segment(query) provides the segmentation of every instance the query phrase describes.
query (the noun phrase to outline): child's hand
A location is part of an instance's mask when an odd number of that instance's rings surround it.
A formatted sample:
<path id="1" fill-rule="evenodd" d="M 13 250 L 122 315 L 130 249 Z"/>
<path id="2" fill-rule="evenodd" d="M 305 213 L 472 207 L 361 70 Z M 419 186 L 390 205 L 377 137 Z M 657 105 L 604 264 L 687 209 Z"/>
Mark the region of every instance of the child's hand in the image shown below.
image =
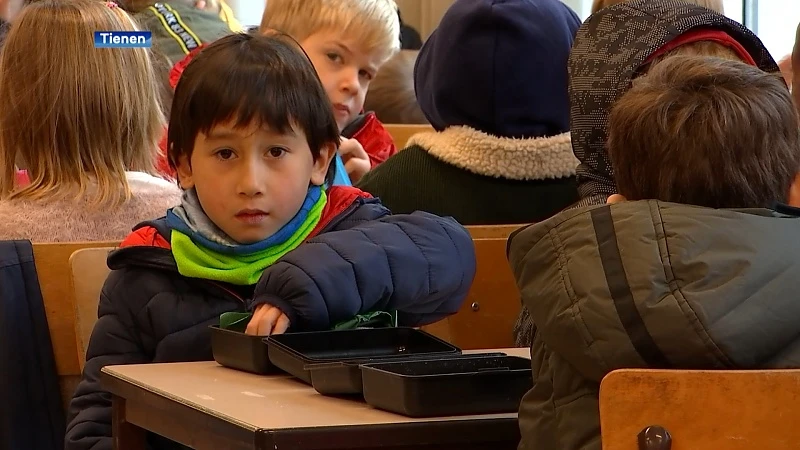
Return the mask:
<path id="1" fill-rule="evenodd" d="M 356 140 L 342 137 L 339 152 L 342 158 L 345 168 L 352 183 L 358 182 L 371 168 L 371 163 L 368 155 L 361 144 Z"/>
<path id="2" fill-rule="evenodd" d="M 269 304 L 261 304 L 256 308 L 250 321 L 245 331 L 247 335 L 266 336 L 285 333 L 291 323 L 287 316 L 278 308 Z"/>

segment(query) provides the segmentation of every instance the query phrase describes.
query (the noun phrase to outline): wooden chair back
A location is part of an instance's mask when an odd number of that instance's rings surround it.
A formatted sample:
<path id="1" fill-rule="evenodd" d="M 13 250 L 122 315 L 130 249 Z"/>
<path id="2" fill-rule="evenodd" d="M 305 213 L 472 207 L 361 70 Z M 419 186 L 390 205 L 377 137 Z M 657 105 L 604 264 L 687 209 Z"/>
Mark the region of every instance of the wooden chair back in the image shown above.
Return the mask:
<path id="1" fill-rule="evenodd" d="M 476 253 L 477 269 L 473 284 L 463 305 L 457 313 L 440 322 L 424 327 L 423 330 L 442 338 L 465 350 L 476 349 L 505 348 L 514 347 L 513 328 L 521 309 L 520 295 L 506 256 L 507 237 L 473 238 Z"/>
<path id="2" fill-rule="evenodd" d="M 798 447 L 800 443 L 800 376 L 800 370 L 709 371 L 625 369 L 611 372 L 601 382 L 599 400 L 603 450 L 655 450 L 660 448 L 675 450 L 780 450 Z M 649 442 L 639 442 L 639 435 L 648 427 Z M 659 440 L 664 441 L 665 430 L 669 435 L 671 446 L 657 445 Z"/>
<path id="3" fill-rule="evenodd" d="M 70 256 L 76 251 L 84 248 L 117 246 L 117 242 L 78 242 L 74 243 L 33 243 L 33 250 L 35 265 L 45 308 L 57 372 L 59 376 L 62 398 L 66 406 L 71 398 L 81 374 L 76 342 L 75 323 L 75 308 L 69 263 Z"/>
<path id="4" fill-rule="evenodd" d="M 72 254 L 69 261 L 75 306 L 75 323 L 76 341 L 80 368 L 82 371 L 85 364 L 86 353 L 93 328 L 97 318 L 97 313 L 100 295 L 103 285 L 110 271 L 106 262 L 108 255 L 115 247 L 83 248 Z"/>

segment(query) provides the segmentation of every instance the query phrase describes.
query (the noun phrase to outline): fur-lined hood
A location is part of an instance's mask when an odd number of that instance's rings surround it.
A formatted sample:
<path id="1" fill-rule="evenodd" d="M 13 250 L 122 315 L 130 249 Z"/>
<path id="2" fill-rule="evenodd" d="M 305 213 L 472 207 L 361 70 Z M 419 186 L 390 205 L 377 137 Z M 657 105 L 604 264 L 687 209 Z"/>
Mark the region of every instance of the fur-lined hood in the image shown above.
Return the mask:
<path id="1" fill-rule="evenodd" d="M 496 137 L 465 126 L 453 126 L 439 132 L 427 132 L 414 135 L 408 140 L 407 147 L 415 145 L 420 147 L 436 158 L 458 167 L 480 175 L 517 180 L 537 180 L 574 177 L 578 161 L 573 154 L 570 133 L 564 133 L 550 137 L 519 139 Z"/>

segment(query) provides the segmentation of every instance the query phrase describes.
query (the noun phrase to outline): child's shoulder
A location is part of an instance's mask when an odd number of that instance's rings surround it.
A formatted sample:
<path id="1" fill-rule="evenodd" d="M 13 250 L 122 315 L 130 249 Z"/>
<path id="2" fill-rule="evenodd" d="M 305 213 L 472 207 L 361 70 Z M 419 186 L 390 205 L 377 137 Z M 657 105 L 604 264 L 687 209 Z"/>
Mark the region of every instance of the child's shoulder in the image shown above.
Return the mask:
<path id="1" fill-rule="evenodd" d="M 314 236 L 322 232 L 341 228 L 338 225 L 331 227 L 332 222 L 339 224 L 353 220 L 362 221 L 375 220 L 390 213 L 382 206 L 379 200 L 370 194 L 352 186 L 332 186 L 326 190 L 327 201 L 320 220 L 317 226 L 310 236 Z"/>
<path id="2" fill-rule="evenodd" d="M 351 209 L 356 209 L 366 202 L 377 202 L 378 200 L 373 198 L 370 194 L 358 188 L 352 186 L 337 185 L 326 188 L 327 201 L 322 214 L 322 221 L 338 216 Z"/>

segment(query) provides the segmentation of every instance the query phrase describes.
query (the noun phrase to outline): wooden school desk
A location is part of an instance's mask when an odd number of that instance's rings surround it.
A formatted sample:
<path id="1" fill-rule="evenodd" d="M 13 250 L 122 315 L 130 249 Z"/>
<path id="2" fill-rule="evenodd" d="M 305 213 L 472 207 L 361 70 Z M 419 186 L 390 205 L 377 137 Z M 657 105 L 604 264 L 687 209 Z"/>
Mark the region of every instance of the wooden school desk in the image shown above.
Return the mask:
<path id="1" fill-rule="evenodd" d="M 423 449 L 434 450 L 516 450 L 519 439 L 517 414 L 502 414 L 415 419 L 375 409 L 360 401 L 322 396 L 306 384 L 287 375 L 260 376 L 225 368 L 213 362 L 108 366 L 102 369 L 101 379 L 104 387 L 113 394 L 113 429 L 115 450 L 144 450 L 145 429 L 199 450 L 216 449 L 241 450 L 247 449 L 292 450 L 376 449 L 389 450 Z M 500 351 L 515 356 L 529 357 L 529 349 L 481 350 L 481 352 Z"/>

